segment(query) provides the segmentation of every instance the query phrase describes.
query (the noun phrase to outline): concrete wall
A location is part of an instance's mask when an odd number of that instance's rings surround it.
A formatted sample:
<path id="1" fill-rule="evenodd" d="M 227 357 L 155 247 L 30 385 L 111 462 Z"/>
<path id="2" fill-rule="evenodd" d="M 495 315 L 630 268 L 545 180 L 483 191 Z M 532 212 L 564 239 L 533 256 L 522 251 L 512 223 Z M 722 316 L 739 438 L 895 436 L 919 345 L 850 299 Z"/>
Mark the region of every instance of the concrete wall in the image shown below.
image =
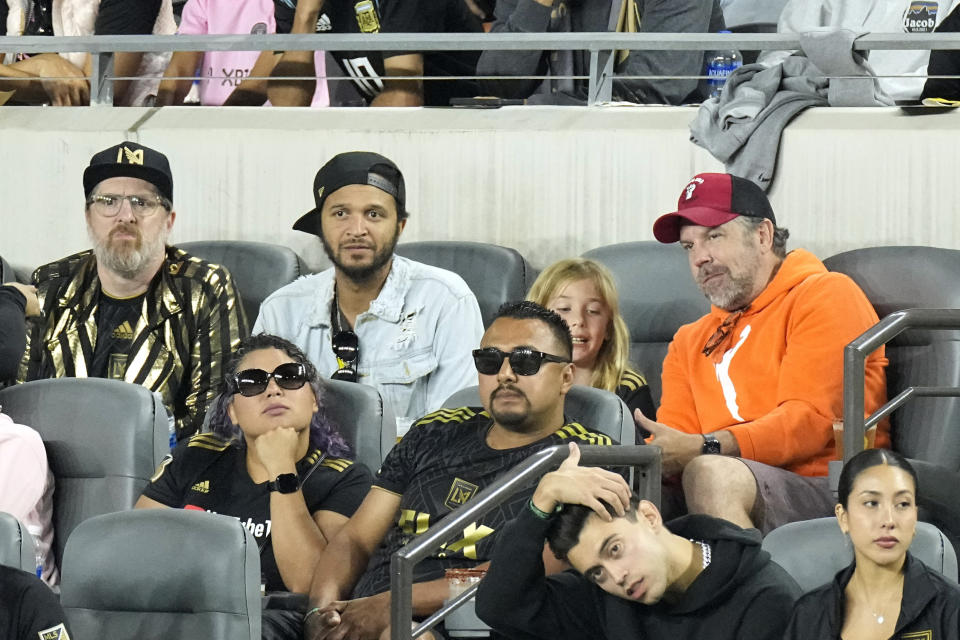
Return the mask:
<path id="1" fill-rule="evenodd" d="M 403 240 L 470 239 L 515 247 L 536 265 L 613 242 L 652 239 L 651 224 L 659 214 L 673 209 L 682 186 L 697 172 L 723 169 L 709 154 L 688 141 L 687 125 L 696 111 L 692 108 L 650 107 L 563 108 L 516 107 L 493 110 L 419 109 L 227 109 L 185 108 L 147 109 L 2 107 L 0 117 L 0 255 L 17 266 L 34 266 L 88 246 L 83 218 L 81 173 L 94 152 L 128 138 L 167 153 L 174 171 L 176 220 L 172 242 L 203 239 L 251 239 L 291 245 L 315 268 L 326 263 L 315 238 L 289 229 L 295 218 L 312 207 L 311 185 L 315 170 L 334 153 L 357 149 L 376 150 L 394 159 L 406 174 L 410 219 Z M 960 112 L 948 110 L 915 117 L 896 109 L 831 109 L 810 109 L 794 121 L 783 135 L 777 178 L 770 193 L 779 221 L 791 230 L 791 246 L 805 246 L 822 257 L 861 245 L 914 244 L 960 248 L 960 177 Z"/>

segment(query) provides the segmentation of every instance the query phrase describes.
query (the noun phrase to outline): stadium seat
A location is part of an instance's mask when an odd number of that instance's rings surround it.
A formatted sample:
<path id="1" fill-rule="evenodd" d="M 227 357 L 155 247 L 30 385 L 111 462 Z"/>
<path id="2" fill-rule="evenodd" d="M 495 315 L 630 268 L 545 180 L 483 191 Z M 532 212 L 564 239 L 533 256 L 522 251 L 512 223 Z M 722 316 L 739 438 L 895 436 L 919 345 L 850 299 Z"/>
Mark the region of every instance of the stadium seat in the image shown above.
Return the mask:
<path id="1" fill-rule="evenodd" d="M 694 321 L 711 310 L 709 303 L 694 283 L 685 253 L 680 247 L 652 241 L 641 241 L 604 246 L 584 253 L 583 257 L 594 259 L 608 267 L 614 275 L 620 297 L 621 312 L 630 333 L 631 347 L 630 351 L 631 359 L 646 378 L 655 403 L 658 407 L 662 389 L 661 380 L 662 364 L 669 344 L 680 326 Z"/>
<path id="2" fill-rule="evenodd" d="M 379 469 L 380 464 L 396 441 L 396 420 L 389 408 L 385 406 L 377 390 L 370 386 L 347 381 L 323 379 L 325 399 L 324 408 L 329 419 L 335 424 L 350 446 L 356 460 L 363 463 L 374 473 Z"/>
<path id="3" fill-rule="evenodd" d="M 261 639 L 260 561 L 256 539 L 236 518 L 186 510 L 147 509 L 101 515 L 79 524 L 65 549 L 61 586 L 61 601 L 72 636 L 81 639 L 140 640 Z"/>
<path id="4" fill-rule="evenodd" d="M 853 560 L 852 547 L 840 529 L 835 518 L 830 517 L 790 523 L 777 528 L 766 536 L 762 544 L 763 549 L 795 579 L 805 592 L 827 583 Z M 955 582 L 958 576 L 957 558 L 954 549 L 942 532 L 933 525 L 925 522 L 918 522 L 915 537 L 909 550 L 915 557 Z"/>
<path id="5" fill-rule="evenodd" d="M 955 545 L 960 545 L 960 510 L 953 489 L 960 481 L 960 441 L 957 430 L 960 425 L 960 397 L 914 397 L 890 415 L 892 445 L 895 450 L 910 458 L 918 475 L 918 500 L 921 518 L 939 526 Z M 891 246 L 858 249 L 833 256 L 824 261 L 829 270 L 847 274 L 861 287 L 881 318 L 895 311 L 913 308 L 960 308 L 960 250 L 915 246 Z M 921 386 L 960 387 L 960 330 L 911 330 L 902 333 L 886 344 L 888 396 L 892 397 L 908 387 Z"/>
<path id="6" fill-rule="evenodd" d="M 169 426 L 165 409 L 160 398 L 144 387 L 120 381 L 95 378 L 60 378 L 29 382 L 0 390 L 0 405 L 16 422 L 30 426 L 41 434 L 56 483 L 53 502 L 54 549 L 57 565 L 62 567 L 63 550 L 70 534 L 79 523 L 93 516 L 131 508 L 164 456 L 169 452 Z"/>
<path id="7" fill-rule="evenodd" d="M 619 397 L 611 392 L 582 385 L 574 385 L 567 394 L 564 411 L 566 418 L 579 423 L 588 429 L 604 433 L 622 444 L 636 444 L 636 427 L 628 409 Z M 449 408 L 468 406 L 476 407 L 481 405 L 477 385 L 456 392 L 446 400 L 443 406 Z"/>
<path id="8" fill-rule="evenodd" d="M 0 565 L 16 568 L 33 574 L 37 567 L 34 539 L 25 526 L 15 517 L 8 513 L 0 511 Z"/>
<path id="9" fill-rule="evenodd" d="M 521 254 L 514 249 L 486 243 L 451 241 L 427 241 L 401 244 L 396 247 L 397 254 L 416 261 L 455 272 L 462 277 L 478 300 L 485 328 L 501 304 L 524 299 L 529 287 L 533 283 L 532 270 Z"/>
<path id="10" fill-rule="evenodd" d="M 223 241 L 201 241 L 178 243 L 178 247 L 191 254 L 212 263 L 225 267 L 231 274 L 240 294 L 248 325 L 252 327 L 258 315 L 260 305 L 265 298 L 281 287 L 292 282 L 307 271 L 302 259 L 292 250 L 284 246 L 258 242 L 225 240 Z"/>
<path id="11" fill-rule="evenodd" d="M 827 258 L 824 262 L 829 270 L 847 274 L 861 287 L 881 318 L 895 311 L 911 308 L 960 308 L 960 251 L 927 247 L 904 247 L 875 247 L 853 250 Z M 955 471 L 960 470 L 960 398 L 914 398 L 891 415 L 891 433 L 894 449 L 912 459 L 923 460 Z M 960 386 L 960 331 L 935 330 L 925 331 L 913 330 L 901 334 L 887 345 L 887 388 L 890 397 L 910 386 Z"/>

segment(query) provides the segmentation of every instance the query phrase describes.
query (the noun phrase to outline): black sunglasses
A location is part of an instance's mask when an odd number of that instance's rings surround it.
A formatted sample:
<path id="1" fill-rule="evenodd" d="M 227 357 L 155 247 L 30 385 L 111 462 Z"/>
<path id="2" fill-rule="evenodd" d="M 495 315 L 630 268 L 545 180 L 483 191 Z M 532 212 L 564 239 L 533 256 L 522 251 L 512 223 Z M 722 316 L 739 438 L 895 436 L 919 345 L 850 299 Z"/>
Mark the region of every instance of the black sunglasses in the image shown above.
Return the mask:
<path id="1" fill-rule="evenodd" d="M 261 369 L 247 369 L 227 376 L 227 381 L 235 391 L 246 397 L 256 396 L 264 392 L 272 378 L 281 389 L 292 390 L 300 389 L 308 380 L 305 367 L 302 363 L 283 363 L 269 373 Z"/>
<path id="2" fill-rule="evenodd" d="M 488 347 L 474 350 L 472 352 L 476 368 L 480 374 L 493 375 L 499 372 L 505 359 L 509 358 L 510 366 L 515 374 L 525 376 L 536 375 L 544 362 L 567 363 L 572 362 L 568 359 L 534 350 L 526 347 L 517 347 L 508 353 L 493 347 Z"/>
<path id="3" fill-rule="evenodd" d="M 341 330 L 332 337 L 332 347 L 338 362 L 338 370 L 332 374 L 331 379 L 353 382 L 358 382 L 357 364 L 359 356 L 359 345 L 358 336 L 352 330 Z"/>

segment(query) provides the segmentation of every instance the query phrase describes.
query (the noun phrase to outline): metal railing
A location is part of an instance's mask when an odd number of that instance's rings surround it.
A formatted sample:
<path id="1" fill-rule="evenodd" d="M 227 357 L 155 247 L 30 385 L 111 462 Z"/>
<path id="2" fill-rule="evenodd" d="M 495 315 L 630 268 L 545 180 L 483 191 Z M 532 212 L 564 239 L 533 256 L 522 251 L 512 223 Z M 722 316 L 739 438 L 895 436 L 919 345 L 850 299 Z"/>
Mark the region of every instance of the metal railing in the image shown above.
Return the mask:
<path id="1" fill-rule="evenodd" d="M 466 603 L 475 593 L 477 585 L 471 587 L 414 628 L 412 613 L 413 567 L 447 542 L 450 537 L 499 505 L 519 490 L 530 487 L 546 472 L 558 466 L 570 454 L 567 445 L 558 445 L 540 451 L 532 455 L 478 494 L 465 505 L 459 508 L 395 553 L 391 559 L 391 636 L 393 640 L 410 640 L 430 629 L 447 614 Z M 661 477 L 660 448 L 652 445 L 616 445 L 612 446 L 581 446 L 581 465 L 634 466 L 639 480 L 639 495 L 659 506 Z"/>
<path id="2" fill-rule="evenodd" d="M 905 331 L 915 329 L 960 330 L 960 309 L 907 309 L 891 313 L 846 346 L 844 352 L 843 389 L 843 425 L 844 463 L 863 449 L 866 430 L 911 399 L 917 397 L 960 397 L 960 387 L 909 387 L 900 392 L 866 419 L 864 415 L 865 395 L 865 359 L 877 349 Z"/>
<path id="3" fill-rule="evenodd" d="M 524 33 L 502 34 L 464 33 L 207 35 L 203 36 L 173 35 L 59 36 L 0 36 L 0 53 L 89 52 L 93 64 L 90 80 L 91 105 L 112 104 L 113 53 L 120 52 L 233 51 L 288 51 L 311 50 L 340 51 L 418 51 L 527 50 L 582 50 L 590 52 L 589 104 L 609 100 L 612 92 L 614 50 L 710 50 L 714 49 L 773 50 L 800 49 L 800 38 L 795 34 L 767 33 L 706 34 L 675 33 Z M 854 40 L 854 49 L 861 51 L 878 50 L 960 50 L 960 33 L 905 34 L 901 33 L 868 33 Z"/>

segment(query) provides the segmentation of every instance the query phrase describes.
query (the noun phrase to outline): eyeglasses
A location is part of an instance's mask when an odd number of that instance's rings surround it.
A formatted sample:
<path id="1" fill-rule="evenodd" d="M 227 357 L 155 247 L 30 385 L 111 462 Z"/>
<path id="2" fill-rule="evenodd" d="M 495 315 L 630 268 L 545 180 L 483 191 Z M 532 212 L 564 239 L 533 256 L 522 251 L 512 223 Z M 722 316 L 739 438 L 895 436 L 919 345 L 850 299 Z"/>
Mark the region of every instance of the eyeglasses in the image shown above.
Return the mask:
<path id="1" fill-rule="evenodd" d="M 359 343 L 358 336 L 351 330 L 340 330 L 332 337 L 332 347 L 338 362 L 339 369 L 331 375 L 331 379 L 353 382 L 358 382 L 357 366 L 359 355 Z"/>
<path id="2" fill-rule="evenodd" d="M 158 196 L 151 197 L 134 195 L 99 194 L 90 197 L 87 201 L 87 205 L 96 213 L 104 217 L 114 217 L 118 214 L 124 200 L 129 202 L 132 213 L 138 217 L 147 217 L 156 212 L 162 206 L 167 209 L 165 200 Z"/>
<path id="3" fill-rule="evenodd" d="M 283 363 L 269 373 L 261 369 L 247 369 L 227 376 L 227 381 L 234 391 L 246 397 L 256 396 L 264 392 L 272 378 L 280 388 L 287 390 L 294 390 L 302 388 L 307 381 L 306 369 L 303 363 Z"/>
<path id="4" fill-rule="evenodd" d="M 476 368 L 480 374 L 493 375 L 499 372 L 505 359 L 509 358 L 510 366 L 515 374 L 525 376 L 535 375 L 540 369 L 543 362 L 564 363 L 570 363 L 569 359 L 533 350 L 526 347 L 518 347 L 508 352 L 492 347 L 473 350 L 472 352 Z"/>

